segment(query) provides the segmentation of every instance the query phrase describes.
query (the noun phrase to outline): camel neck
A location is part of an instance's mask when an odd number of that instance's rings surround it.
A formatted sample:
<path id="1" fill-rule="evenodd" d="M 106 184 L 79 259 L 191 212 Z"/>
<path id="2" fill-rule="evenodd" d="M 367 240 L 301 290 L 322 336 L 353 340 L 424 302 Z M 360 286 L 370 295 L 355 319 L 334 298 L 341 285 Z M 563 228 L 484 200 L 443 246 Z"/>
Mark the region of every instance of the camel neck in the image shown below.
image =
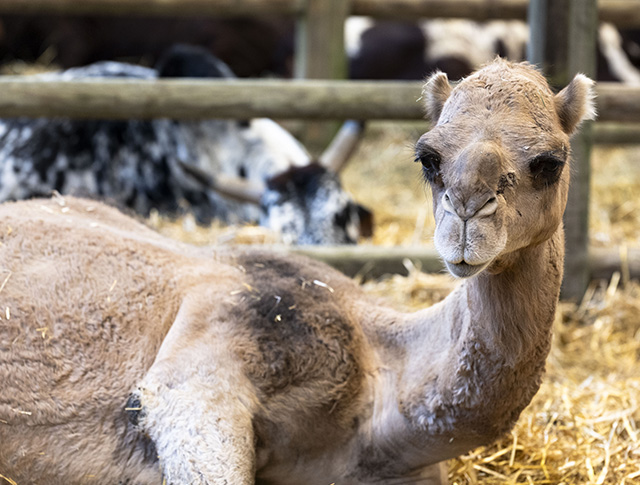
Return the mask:
<path id="1" fill-rule="evenodd" d="M 477 345 L 483 345 L 496 356 L 500 356 L 509 365 L 517 365 L 518 361 L 529 361 L 531 353 L 541 345 L 548 346 L 551 327 L 559 294 L 562 275 L 562 230 L 549 240 L 536 246 L 519 250 L 512 263 L 497 274 L 483 273 L 467 282 L 464 286 L 469 313 L 467 335 Z"/>
<path id="2" fill-rule="evenodd" d="M 563 234 L 560 228 L 551 239 L 537 246 L 520 250 L 502 270 L 493 274 L 485 273 L 466 281 L 442 302 L 436 306 L 409 316 L 402 337 L 405 350 L 395 392 L 400 398 L 400 411 L 420 434 L 426 431 L 431 440 L 440 434 L 463 448 L 486 442 L 488 437 L 497 437 L 509 429 L 539 387 L 550 345 L 551 330 L 562 276 Z"/>

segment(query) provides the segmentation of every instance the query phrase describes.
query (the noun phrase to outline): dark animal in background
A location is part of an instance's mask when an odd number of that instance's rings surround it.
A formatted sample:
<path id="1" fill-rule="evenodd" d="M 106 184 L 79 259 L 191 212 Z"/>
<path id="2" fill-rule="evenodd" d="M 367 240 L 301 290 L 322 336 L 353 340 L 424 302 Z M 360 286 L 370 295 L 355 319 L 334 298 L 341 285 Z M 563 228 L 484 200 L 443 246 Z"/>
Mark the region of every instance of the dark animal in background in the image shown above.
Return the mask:
<path id="1" fill-rule="evenodd" d="M 630 84 L 640 84 L 640 30 L 618 30 L 611 24 L 603 23 L 600 27 L 598 33 L 598 46 L 597 71 L 598 79 L 602 81 L 624 82 Z"/>
<path id="2" fill-rule="evenodd" d="M 223 19 L 139 17 L 133 18 L 74 16 L 5 15 L 0 17 L 4 32 L 0 37 L 0 62 L 19 58 L 30 63 L 47 56 L 64 69 L 106 60 L 116 60 L 148 65 L 154 65 L 166 49 L 176 43 L 186 43 L 202 47 L 228 64 L 238 77 L 255 77 L 266 76 L 291 77 L 293 72 L 295 25 L 293 21 L 280 18 L 239 18 Z M 514 58 L 504 48 L 506 32 L 497 33 L 494 27 L 511 24 L 507 22 L 494 22 L 483 24 L 472 22 L 430 20 L 424 22 L 374 21 L 366 17 L 350 17 L 345 25 L 346 47 L 349 60 L 350 79 L 420 79 L 437 69 L 447 73 L 451 79 L 458 79 L 470 73 L 478 63 L 477 51 L 489 45 L 492 53 Z M 468 46 L 459 48 L 461 35 L 473 38 L 471 53 Z"/>
<path id="3" fill-rule="evenodd" d="M 347 53 L 349 59 L 350 79 L 376 79 L 421 80 L 431 73 L 438 70 L 446 73 L 451 80 L 458 80 L 470 74 L 474 69 L 499 55 L 504 58 L 519 59 L 524 55 L 523 49 L 514 47 L 514 43 L 521 40 L 526 29 L 516 22 L 500 21 L 482 23 L 458 20 L 429 20 L 421 22 L 386 21 L 375 21 L 371 18 L 355 16 L 347 20 L 345 32 Z"/>
<path id="4" fill-rule="evenodd" d="M 288 132 L 270 119 L 179 121 L 165 119 L 113 121 L 106 120 L 28 119 L 0 119 L 0 201 L 15 200 L 48 195 L 54 190 L 64 194 L 87 196 L 109 200 L 121 207 L 128 207 L 145 216 L 153 209 L 173 216 L 191 210 L 199 222 L 208 223 L 214 218 L 234 223 L 256 221 L 281 232 L 284 240 L 291 243 L 326 244 L 355 243 L 361 235 L 369 235 L 370 213 L 356 204 L 341 187 L 336 173 L 322 168 L 309 170 L 310 156 L 301 144 Z M 200 48 L 177 46 L 162 58 L 157 70 L 115 62 L 105 62 L 41 76 L 54 79 L 74 79 L 92 77 L 120 77 L 152 79 L 168 74 L 181 77 L 227 77 L 233 75 L 226 65 Z M 286 202 L 287 210 L 277 206 Z M 300 196 L 306 187 L 312 190 Z M 279 181 L 270 185 L 273 176 Z"/>
<path id="5" fill-rule="evenodd" d="M 21 15 L 1 15 L 0 20 L 2 27 L 0 37 L 0 63 L 17 59 L 32 63 L 44 55 L 52 57 L 55 64 L 65 69 L 107 60 L 121 61 L 150 66 L 154 65 L 166 50 L 178 43 L 200 46 L 226 63 L 238 77 L 255 77 L 269 75 L 284 77 L 290 76 L 292 71 L 291 60 L 294 26 L 293 21 L 273 18 L 234 18 L 220 19 L 185 17 L 170 18 L 156 17 L 137 17 Z"/>
<path id="6" fill-rule="evenodd" d="M 622 29 L 619 31 L 622 38 L 623 48 L 625 52 L 634 66 L 640 67 L 640 29 Z"/>
<path id="7" fill-rule="evenodd" d="M 432 19 L 421 22 L 377 21 L 367 17 L 349 17 L 346 26 L 346 46 L 350 64 L 350 78 L 355 79 L 422 79 L 431 72 L 438 70 L 446 73 L 450 79 L 458 80 L 470 74 L 473 70 L 499 56 L 514 61 L 526 60 L 526 49 L 529 36 L 527 24 L 521 21 L 505 21 L 501 20 L 482 22 L 463 20 Z M 603 23 L 599 29 L 597 57 L 597 80 L 631 83 L 640 83 L 640 29 L 619 30 L 610 24 Z"/>
<path id="8" fill-rule="evenodd" d="M 226 62 L 238 77 L 253 77 L 266 76 L 291 77 L 293 72 L 295 25 L 292 20 L 281 18 L 232 18 L 226 19 L 138 17 L 134 18 L 75 16 L 2 15 L 0 19 L 0 63 L 16 59 L 32 62 L 42 58 L 51 59 L 63 69 L 105 60 L 118 60 L 153 66 L 165 50 L 175 43 L 186 43 L 200 46 Z M 445 72 L 452 81 L 467 76 L 474 69 L 498 56 L 514 61 L 525 60 L 528 29 L 524 22 L 499 20 L 483 22 L 464 20 L 431 19 L 419 22 L 377 21 L 367 17 L 354 16 L 348 19 L 345 26 L 346 48 L 349 60 L 350 79 L 422 79 L 435 70 Z M 640 63 L 640 29 L 619 30 L 604 23 L 600 29 L 598 48 L 598 81 L 638 82 Z"/>
<path id="9" fill-rule="evenodd" d="M 349 58 L 349 78 L 354 79 L 368 79 L 373 80 L 396 79 L 418 79 L 423 78 L 430 68 L 425 57 L 426 47 L 426 40 L 419 26 L 411 22 L 399 22 L 389 21 L 363 25 L 355 19 L 347 24 L 347 50 Z M 358 31 L 364 26 L 364 31 Z"/>

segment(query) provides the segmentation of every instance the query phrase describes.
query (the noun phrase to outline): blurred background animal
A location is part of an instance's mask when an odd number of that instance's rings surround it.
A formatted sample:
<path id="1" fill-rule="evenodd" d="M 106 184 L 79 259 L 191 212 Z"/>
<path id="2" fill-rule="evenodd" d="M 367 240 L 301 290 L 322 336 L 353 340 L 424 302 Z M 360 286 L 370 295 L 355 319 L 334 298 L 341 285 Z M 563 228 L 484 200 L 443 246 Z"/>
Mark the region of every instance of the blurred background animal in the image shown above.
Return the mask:
<path id="1" fill-rule="evenodd" d="M 0 201 L 16 200 L 49 195 L 53 190 L 63 194 L 88 196 L 107 200 L 147 217 L 153 209 L 165 214 L 177 215 L 191 210 L 199 223 L 207 224 L 214 218 L 231 223 L 256 222 L 279 231 L 285 242 L 304 244 L 332 244 L 355 243 L 361 235 L 370 235 L 370 213 L 356 203 L 341 187 L 336 170 L 327 170 L 332 161 L 309 168 L 313 161 L 303 145 L 281 126 L 269 119 L 180 121 L 164 119 L 141 120 L 0 119 Z M 96 77 L 120 77 L 142 79 L 173 77 L 229 78 L 234 76 L 227 65 L 202 48 L 177 44 L 160 58 L 155 69 L 111 61 L 106 61 L 57 73 L 40 74 L 45 79 L 68 80 Z"/>
<path id="2" fill-rule="evenodd" d="M 166 50 L 177 42 L 200 46 L 227 63 L 238 77 L 292 77 L 294 71 L 295 25 L 292 20 L 278 17 L 213 19 L 207 18 L 113 17 L 20 15 L 1 15 L 0 20 L 0 63 L 19 59 L 28 62 L 43 60 L 64 68 L 76 67 L 104 60 L 116 60 L 151 66 L 155 64 Z M 419 21 L 386 21 L 352 15 L 345 24 L 345 47 L 349 61 L 349 78 L 354 79 L 410 79 L 421 80 L 438 68 L 454 80 L 460 79 L 498 55 L 513 61 L 525 60 L 529 32 L 527 23 L 517 20 L 495 20 L 482 22 L 460 19 L 431 19 Z M 597 60 L 597 80 L 602 81 L 640 82 L 640 29 L 620 29 L 604 22 L 599 29 Z"/>

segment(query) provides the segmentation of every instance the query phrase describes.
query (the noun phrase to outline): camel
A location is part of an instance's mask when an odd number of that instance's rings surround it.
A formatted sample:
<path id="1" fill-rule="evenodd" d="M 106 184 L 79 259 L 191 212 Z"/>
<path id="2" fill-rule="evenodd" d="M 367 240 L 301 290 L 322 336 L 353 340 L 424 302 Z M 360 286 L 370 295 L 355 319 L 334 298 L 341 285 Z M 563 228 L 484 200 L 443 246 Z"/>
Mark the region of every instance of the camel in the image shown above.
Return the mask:
<path id="1" fill-rule="evenodd" d="M 432 191 L 437 226 L 434 242 L 450 272 L 462 282 L 444 301 L 415 313 L 401 313 L 362 293 L 353 281 L 323 264 L 297 256 L 260 249 L 198 248 L 164 238 L 113 208 L 73 197 L 0 204 L 0 474 L 20 484 L 311 484 L 446 484 L 446 460 L 496 439 L 510 429 L 541 384 L 563 269 L 563 231 L 561 221 L 569 184 L 569 138 L 581 121 L 594 116 L 592 82 L 581 74 L 555 96 L 533 66 L 496 60 L 452 88 L 444 74 L 436 73 L 425 84 L 423 100 L 434 127 L 417 141 L 416 154 Z"/>

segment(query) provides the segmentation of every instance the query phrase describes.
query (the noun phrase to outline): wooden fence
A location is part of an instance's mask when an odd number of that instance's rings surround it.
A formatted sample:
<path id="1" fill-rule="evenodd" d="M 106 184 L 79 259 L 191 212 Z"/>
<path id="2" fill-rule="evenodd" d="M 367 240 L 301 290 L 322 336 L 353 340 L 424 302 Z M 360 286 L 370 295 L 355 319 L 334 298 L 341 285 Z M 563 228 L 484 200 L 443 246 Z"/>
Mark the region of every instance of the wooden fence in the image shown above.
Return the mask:
<path id="1" fill-rule="evenodd" d="M 375 278 L 388 274 L 407 274 L 408 270 L 404 262 L 408 258 L 416 267 L 426 272 L 442 272 L 444 268 L 440 258 L 435 249 L 419 247 L 344 246 L 309 246 L 292 248 L 280 246 L 270 248 L 279 251 L 293 251 L 325 262 L 337 268 L 349 276 L 358 276 L 364 278 Z M 640 249 L 622 247 L 615 251 L 604 248 L 592 248 L 589 254 L 589 264 L 591 276 L 596 279 L 609 279 L 614 272 L 621 272 L 621 281 L 626 283 L 631 278 L 640 278 Z"/>
<path id="2" fill-rule="evenodd" d="M 344 21 L 349 14 L 364 15 L 382 18 L 461 17 L 479 20 L 535 17 L 537 32 L 551 39 L 551 31 L 573 33 L 551 45 L 541 56 L 541 61 L 550 52 L 574 69 L 595 54 L 584 46 L 595 39 L 596 0 L 501 0 L 81 0 L 1 0 L 0 13 L 37 13 L 115 15 L 196 15 L 200 16 L 285 15 L 296 17 L 299 21 L 296 55 L 296 75 L 306 81 L 241 80 L 227 81 L 157 80 L 88 80 L 68 82 L 47 82 L 15 77 L 0 78 L 0 116 L 67 116 L 79 118 L 129 118 L 170 117 L 175 118 L 246 117 L 298 118 L 319 120 L 338 119 L 421 119 L 423 114 L 419 101 L 421 83 L 333 81 L 314 81 L 310 79 L 341 79 L 346 73 L 343 31 Z M 572 206 L 578 207 L 577 214 L 569 217 L 567 239 L 574 245 L 568 253 L 568 280 L 576 282 L 569 294 L 578 297 L 586 276 L 593 275 L 597 266 L 587 249 L 588 234 L 585 225 L 588 203 L 588 152 L 582 153 L 586 167 L 580 168 L 580 176 L 572 188 L 579 196 Z M 619 130 L 595 128 L 596 138 L 607 134 L 620 140 L 638 142 L 640 115 L 640 88 L 601 83 L 598 87 L 599 120 L 620 123 L 637 123 Z M 599 18 L 622 27 L 640 26 L 640 0 L 600 0 L 597 5 Z M 573 59 L 567 57 L 571 45 L 580 54 Z M 588 138 L 581 138 L 580 146 L 588 146 Z"/>
<path id="3" fill-rule="evenodd" d="M 341 120 L 348 119 L 375 120 L 419 120 L 425 116 L 420 98 L 422 82 L 309 80 L 303 81 L 271 80 L 186 80 L 92 79 L 69 81 L 55 81 L 37 80 L 30 76 L 2 76 L 0 80 L 0 117 L 26 116 L 33 117 L 112 118 L 116 119 L 169 117 L 179 119 L 234 118 L 269 117 L 279 119 Z M 640 123 L 640 86 L 629 86 L 613 83 L 601 83 L 597 87 L 598 119 L 602 121 Z"/>
<path id="4" fill-rule="evenodd" d="M 0 13 L 90 14 L 95 15 L 225 16 L 259 15 L 277 15 L 298 16 L 305 15 L 309 6 L 316 0 L 80 0 L 1 0 L 0 5 Z M 348 5 L 345 11 L 346 15 L 360 15 L 388 19 L 403 19 L 414 20 L 421 17 L 430 18 L 467 18 L 473 20 L 502 19 L 526 19 L 529 0 L 343 0 L 339 3 Z M 613 23 L 621 27 L 636 26 L 640 25 L 640 0 L 600 0 L 598 5 L 600 20 Z"/>
<path id="5" fill-rule="evenodd" d="M 232 80 L 191 80 L 173 79 L 151 80 L 129 79 L 89 79 L 69 81 L 51 81 L 35 79 L 31 76 L 2 76 L 0 80 L 0 117 L 26 116 L 31 117 L 111 118 L 115 119 L 168 117 L 180 119 L 234 118 L 269 117 L 279 119 L 341 120 L 348 119 L 375 120 L 418 120 L 424 118 L 424 110 L 420 101 L 422 82 L 308 80 L 304 81 L 236 79 Z M 597 87 L 598 119 L 602 121 L 640 123 L 640 86 L 627 86 L 615 83 L 600 83 Z"/>

